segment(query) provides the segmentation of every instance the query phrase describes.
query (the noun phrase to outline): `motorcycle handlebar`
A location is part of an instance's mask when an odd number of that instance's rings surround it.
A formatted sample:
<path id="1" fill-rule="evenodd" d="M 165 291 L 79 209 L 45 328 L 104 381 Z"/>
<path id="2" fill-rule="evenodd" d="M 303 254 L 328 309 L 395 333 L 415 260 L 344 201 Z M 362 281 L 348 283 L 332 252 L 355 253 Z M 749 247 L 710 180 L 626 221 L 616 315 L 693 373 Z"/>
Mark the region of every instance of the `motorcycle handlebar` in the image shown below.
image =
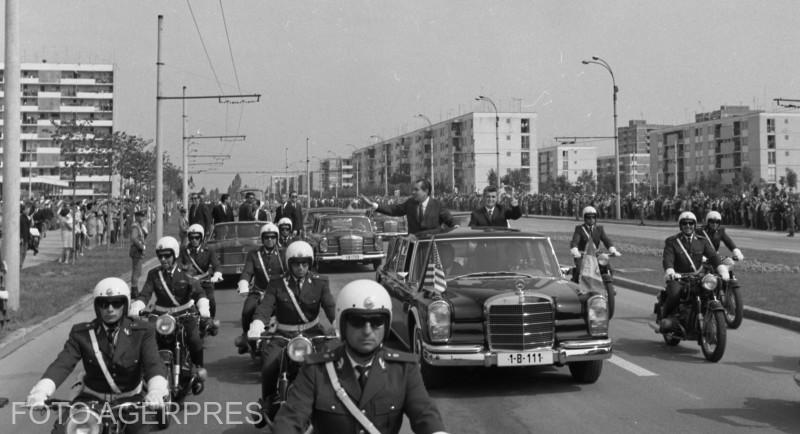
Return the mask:
<path id="1" fill-rule="evenodd" d="M 108 407 L 109 410 L 114 411 L 122 409 L 145 409 L 152 410 L 161 408 L 163 406 L 144 403 L 143 401 L 130 401 L 126 402 L 122 402 Z M 96 400 L 85 402 L 75 402 L 68 400 L 53 398 L 44 401 L 45 405 L 44 407 L 53 410 L 64 407 L 71 407 L 76 404 L 88 405 L 92 403 L 101 403 L 101 401 Z M 43 407 L 26 406 L 22 408 L 43 408 Z"/>

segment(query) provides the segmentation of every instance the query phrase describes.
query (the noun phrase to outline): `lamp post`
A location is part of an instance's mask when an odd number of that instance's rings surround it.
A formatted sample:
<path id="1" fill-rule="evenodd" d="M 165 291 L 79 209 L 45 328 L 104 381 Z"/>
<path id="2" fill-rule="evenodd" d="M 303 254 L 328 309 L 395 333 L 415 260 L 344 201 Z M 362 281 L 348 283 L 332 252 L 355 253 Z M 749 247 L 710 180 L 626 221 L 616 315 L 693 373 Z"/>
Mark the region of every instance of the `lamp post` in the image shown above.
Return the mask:
<path id="1" fill-rule="evenodd" d="M 428 123 L 430 132 L 430 137 L 429 141 L 430 149 L 430 165 L 431 183 L 431 187 L 430 196 L 433 197 L 435 190 L 435 183 L 434 160 L 433 137 L 432 124 L 431 120 L 425 115 L 420 113 L 414 116 L 424 119 Z"/>
<path id="2" fill-rule="evenodd" d="M 618 140 L 617 123 L 617 96 L 619 89 L 616 84 L 614 74 L 609 64 L 603 59 L 597 56 L 593 56 L 591 60 L 583 60 L 582 63 L 586 65 L 591 64 L 595 64 L 599 65 L 608 71 L 612 79 L 613 93 L 613 111 L 614 145 L 616 168 L 615 166 L 616 196 L 616 218 L 621 220 L 621 213 L 620 178 L 620 166 Z"/>
<path id="3" fill-rule="evenodd" d="M 478 101 L 486 101 L 490 103 L 493 107 L 495 112 L 496 148 L 496 172 L 495 170 L 496 178 L 495 185 L 498 189 L 500 185 L 500 163 L 499 140 L 499 116 L 497 107 L 493 100 L 488 97 L 484 96 L 479 96 L 475 99 Z"/>
<path id="4" fill-rule="evenodd" d="M 384 196 L 387 197 L 388 195 L 388 159 L 389 145 L 388 143 L 384 143 L 384 149 L 383 153 L 384 157 Z M 385 142 L 382 136 L 376 135 L 372 135 L 369 137 L 377 140 L 381 143 Z"/>
<path id="5" fill-rule="evenodd" d="M 310 169 L 309 146 L 309 139 L 307 136 L 306 141 L 306 187 L 307 201 L 306 208 L 309 209 L 311 208 L 311 186 Z"/>

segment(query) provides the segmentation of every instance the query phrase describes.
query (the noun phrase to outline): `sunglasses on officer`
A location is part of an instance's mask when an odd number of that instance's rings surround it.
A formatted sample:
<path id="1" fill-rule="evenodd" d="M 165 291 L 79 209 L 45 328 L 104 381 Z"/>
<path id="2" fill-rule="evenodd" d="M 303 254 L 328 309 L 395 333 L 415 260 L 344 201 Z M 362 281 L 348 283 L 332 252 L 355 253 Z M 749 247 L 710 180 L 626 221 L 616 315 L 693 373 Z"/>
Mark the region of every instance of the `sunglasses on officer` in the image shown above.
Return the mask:
<path id="1" fill-rule="evenodd" d="M 159 260 L 165 259 L 169 259 L 173 258 L 173 254 L 171 253 L 159 253 L 158 252 L 157 257 Z"/>
<path id="2" fill-rule="evenodd" d="M 707 221 L 708 224 L 721 224 L 721 220 L 713 219 Z"/>
<path id="3" fill-rule="evenodd" d="M 196 235 L 192 234 L 194 235 L 189 235 L 188 238 L 190 240 L 201 240 L 202 238 L 202 236 L 198 234 Z"/>
<path id="4" fill-rule="evenodd" d="M 262 240 L 266 240 L 270 239 L 273 240 L 277 240 L 278 236 L 275 234 L 263 234 L 261 238 Z"/>
<path id="5" fill-rule="evenodd" d="M 121 309 L 125 303 L 125 299 L 101 299 L 94 302 L 96 306 L 101 309 L 106 309 L 110 306 L 116 309 Z"/>
<path id="6" fill-rule="evenodd" d="M 683 220 L 679 222 L 680 226 L 694 226 L 695 224 L 695 222 L 690 220 Z"/>
<path id="7" fill-rule="evenodd" d="M 382 315 L 349 315 L 346 320 L 347 324 L 355 328 L 363 328 L 368 322 L 371 328 L 376 329 L 385 326 L 386 322 L 386 317 Z"/>

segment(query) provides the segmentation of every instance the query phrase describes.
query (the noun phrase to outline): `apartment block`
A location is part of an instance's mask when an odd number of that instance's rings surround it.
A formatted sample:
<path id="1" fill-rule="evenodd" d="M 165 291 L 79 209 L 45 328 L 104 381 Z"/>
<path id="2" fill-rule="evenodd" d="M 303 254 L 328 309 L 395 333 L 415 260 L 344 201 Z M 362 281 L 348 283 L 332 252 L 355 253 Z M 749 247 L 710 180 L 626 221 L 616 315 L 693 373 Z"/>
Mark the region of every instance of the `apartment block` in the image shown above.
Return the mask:
<path id="1" fill-rule="evenodd" d="M 538 170 L 537 177 L 540 185 L 550 180 L 554 180 L 561 176 L 566 177 L 567 181 L 572 184 L 576 183 L 581 175 L 585 172 L 590 172 L 595 180 L 597 175 L 597 151 L 595 147 L 591 146 L 580 146 L 564 144 L 560 144 L 538 150 Z"/>

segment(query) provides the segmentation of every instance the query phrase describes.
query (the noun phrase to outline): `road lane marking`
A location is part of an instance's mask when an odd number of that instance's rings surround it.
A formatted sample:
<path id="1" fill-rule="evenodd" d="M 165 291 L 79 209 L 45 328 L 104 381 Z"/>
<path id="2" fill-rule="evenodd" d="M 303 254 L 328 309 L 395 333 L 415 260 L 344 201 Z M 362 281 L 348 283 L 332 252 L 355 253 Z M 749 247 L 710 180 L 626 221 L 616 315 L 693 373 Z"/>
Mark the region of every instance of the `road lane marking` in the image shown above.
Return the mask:
<path id="1" fill-rule="evenodd" d="M 659 376 L 655 373 L 615 355 L 612 355 L 610 359 L 608 359 L 609 362 L 638 376 Z"/>

